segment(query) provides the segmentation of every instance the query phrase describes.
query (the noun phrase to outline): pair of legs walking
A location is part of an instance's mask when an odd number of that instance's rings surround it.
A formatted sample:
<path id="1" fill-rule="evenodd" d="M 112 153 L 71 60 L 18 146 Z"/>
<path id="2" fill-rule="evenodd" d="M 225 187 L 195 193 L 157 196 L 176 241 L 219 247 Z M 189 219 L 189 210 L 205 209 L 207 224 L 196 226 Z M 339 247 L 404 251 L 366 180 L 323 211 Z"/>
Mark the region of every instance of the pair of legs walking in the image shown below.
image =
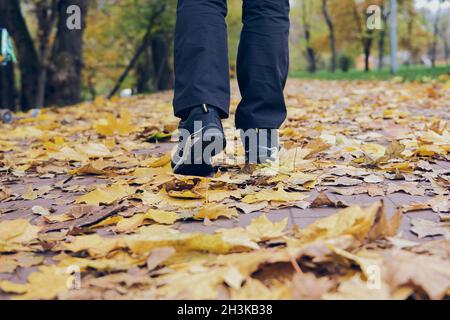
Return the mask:
<path id="1" fill-rule="evenodd" d="M 194 111 L 201 109 L 208 113 L 216 114 L 219 122 L 215 121 L 202 125 L 206 127 L 210 124 L 221 131 L 220 118 L 227 118 L 229 114 L 230 98 L 230 88 L 226 17 L 227 13 L 227 0 L 178 0 L 177 19 L 175 38 L 175 88 L 174 107 L 175 115 L 182 119 L 182 127 L 194 134 L 190 121 L 203 121 L 202 112 Z M 286 118 L 286 108 L 283 92 L 288 74 L 289 60 L 288 40 L 289 36 L 289 0 L 243 0 L 243 24 L 237 62 L 237 76 L 242 98 L 236 113 L 236 127 L 243 130 L 256 129 L 278 129 Z M 207 116 L 207 122 L 211 122 L 211 116 Z"/>

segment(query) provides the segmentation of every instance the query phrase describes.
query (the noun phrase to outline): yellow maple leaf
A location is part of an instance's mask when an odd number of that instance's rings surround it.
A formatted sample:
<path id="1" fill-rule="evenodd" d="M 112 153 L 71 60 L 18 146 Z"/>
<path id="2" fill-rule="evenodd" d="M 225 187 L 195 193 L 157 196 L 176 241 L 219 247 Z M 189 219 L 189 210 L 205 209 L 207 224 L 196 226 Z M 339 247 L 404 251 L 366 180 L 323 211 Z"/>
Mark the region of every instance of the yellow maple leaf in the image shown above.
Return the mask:
<path id="1" fill-rule="evenodd" d="M 207 206 L 202 208 L 195 214 L 194 218 L 197 219 L 204 219 L 206 218 L 210 220 L 216 220 L 221 217 L 224 217 L 229 218 L 238 217 L 238 213 L 236 209 L 227 207 L 228 206 L 220 205 L 213 205 L 211 206 Z"/>
<path id="2" fill-rule="evenodd" d="M 174 212 L 163 211 L 161 210 L 156 210 L 150 209 L 145 215 L 145 219 L 150 219 L 161 224 L 171 225 L 175 223 L 178 219 L 178 215 Z"/>
<path id="3" fill-rule="evenodd" d="M 0 281 L 0 287 L 4 292 L 21 294 L 12 298 L 16 299 L 24 300 L 37 299 L 54 299 L 60 293 L 71 290 L 74 283 L 74 279 L 70 272 L 67 272 L 67 269 L 61 268 L 57 266 L 41 266 L 37 272 L 31 273 L 26 284 L 18 284 L 7 281 Z"/>
<path id="4" fill-rule="evenodd" d="M 394 236 L 401 221 L 396 214 L 391 221 L 387 220 L 382 202 L 377 202 L 366 209 L 356 205 L 347 208 L 340 211 L 336 214 L 317 221 L 301 231 L 300 241 L 305 242 L 310 242 L 318 240 L 328 239 L 346 235 L 350 235 L 361 241 L 369 237 L 377 238 L 383 236 L 383 232 L 387 236 Z"/>
<path id="5" fill-rule="evenodd" d="M 28 220 L 22 219 L 15 220 L 7 220 L 0 222 L 0 248 L 2 244 L 23 244 L 28 243 L 36 239 L 39 231 L 41 227 L 34 226 L 30 224 Z"/>
<path id="6" fill-rule="evenodd" d="M 107 157 L 111 156 L 111 152 L 104 144 L 98 143 L 92 143 L 92 142 L 85 145 L 79 145 L 75 146 L 75 149 L 79 152 L 85 155 L 90 158 L 98 158 Z"/>
<path id="7" fill-rule="evenodd" d="M 129 111 L 122 109 L 120 113 L 120 118 L 116 118 L 113 114 L 108 114 L 105 119 L 100 119 L 94 127 L 97 132 L 98 133 L 105 136 L 112 136 L 117 133 L 120 135 L 128 135 L 134 131 L 134 127 L 132 121 L 132 117 Z"/>
<path id="8" fill-rule="evenodd" d="M 135 193 L 135 190 L 127 185 L 123 184 L 116 184 L 106 188 L 98 188 L 91 192 L 78 198 L 75 203 L 85 203 L 91 205 L 110 204 L 116 201 Z"/>
<path id="9" fill-rule="evenodd" d="M 288 219 L 286 218 L 279 222 L 274 223 L 267 218 L 266 214 L 264 214 L 259 217 L 253 220 L 250 225 L 246 229 L 246 230 L 257 237 L 261 241 L 268 240 L 276 238 L 283 236 L 283 235 L 288 223 Z"/>
<path id="10" fill-rule="evenodd" d="M 117 124 L 117 130 L 120 135 L 127 135 L 133 132 L 134 131 L 134 127 L 132 121 L 132 117 L 129 111 L 125 109 L 122 109 L 120 113 L 120 119 L 118 119 Z"/>
<path id="11" fill-rule="evenodd" d="M 39 194 L 39 193 L 34 191 L 32 185 L 28 185 L 27 191 L 22 195 L 22 199 L 27 200 L 34 200 L 38 198 Z"/>
<path id="12" fill-rule="evenodd" d="M 144 214 L 136 214 L 129 218 L 121 218 L 117 224 L 116 229 L 119 232 L 127 232 L 135 230 L 145 222 L 145 220 L 152 220 L 160 224 L 171 225 L 175 223 L 178 219 L 178 215 L 174 212 L 171 212 L 159 210 L 150 209 Z"/>

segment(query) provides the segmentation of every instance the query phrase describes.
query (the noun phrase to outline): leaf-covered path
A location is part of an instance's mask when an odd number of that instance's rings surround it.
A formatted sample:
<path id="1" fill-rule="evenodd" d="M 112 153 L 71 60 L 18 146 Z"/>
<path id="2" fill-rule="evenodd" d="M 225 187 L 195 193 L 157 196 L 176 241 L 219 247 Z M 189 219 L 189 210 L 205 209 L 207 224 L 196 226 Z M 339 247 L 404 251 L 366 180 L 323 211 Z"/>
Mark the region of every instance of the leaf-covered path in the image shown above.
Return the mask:
<path id="1" fill-rule="evenodd" d="M 449 121 L 450 82 L 415 84 L 388 82 L 335 82 L 290 80 L 286 91 L 290 117 L 281 131 L 283 147 L 279 163 L 263 167 L 245 167 L 237 133 L 232 129 L 233 119 L 227 120 L 225 125 L 230 143 L 226 153 L 217 158 L 218 174 L 212 179 L 173 176 L 170 169 L 169 154 L 174 144 L 167 140 L 178 125 L 171 111 L 171 92 L 148 96 L 108 101 L 101 99 L 71 108 L 46 110 L 36 119 L 23 118 L 12 125 L 0 125 L 0 298 L 39 298 L 158 299 L 162 298 L 197 299 L 230 298 L 234 299 L 389 298 L 445 298 L 450 287 L 449 156 L 450 144 Z M 237 94 L 232 105 L 239 103 Z"/>

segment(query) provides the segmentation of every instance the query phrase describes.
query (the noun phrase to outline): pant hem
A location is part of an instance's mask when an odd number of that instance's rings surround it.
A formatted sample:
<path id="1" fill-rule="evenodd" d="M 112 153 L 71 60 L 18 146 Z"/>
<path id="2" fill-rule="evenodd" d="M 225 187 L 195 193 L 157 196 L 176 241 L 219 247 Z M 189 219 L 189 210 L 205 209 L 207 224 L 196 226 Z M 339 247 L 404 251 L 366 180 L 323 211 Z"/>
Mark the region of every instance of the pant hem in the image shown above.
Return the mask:
<path id="1" fill-rule="evenodd" d="M 220 116 L 223 120 L 229 118 L 229 103 L 211 100 L 209 99 L 204 99 L 202 100 L 196 100 L 188 102 L 180 102 L 174 103 L 174 113 L 177 118 L 183 118 L 183 115 L 187 113 L 191 109 L 200 105 L 205 104 L 216 108 L 219 110 Z"/>

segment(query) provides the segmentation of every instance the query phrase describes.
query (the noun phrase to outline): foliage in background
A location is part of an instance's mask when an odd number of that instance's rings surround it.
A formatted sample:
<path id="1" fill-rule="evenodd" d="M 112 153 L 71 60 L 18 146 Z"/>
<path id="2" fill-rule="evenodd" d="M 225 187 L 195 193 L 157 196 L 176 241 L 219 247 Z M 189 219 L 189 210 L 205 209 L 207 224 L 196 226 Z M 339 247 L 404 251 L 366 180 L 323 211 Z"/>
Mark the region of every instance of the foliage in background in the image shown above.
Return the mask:
<path id="1" fill-rule="evenodd" d="M 14 19 L 10 17 L 7 9 L 0 10 L 0 25 L 8 24 L 18 51 L 19 62 L 15 69 L 9 68 L 0 69 L 1 79 L 7 79 L 1 95 L 8 95 L 8 104 L 0 107 L 13 108 L 10 101 L 15 101 L 25 109 L 43 105 L 66 105 L 82 99 L 93 99 L 100 95 L 116 95 L 121 89 L 130 88 L 136 93 L 146 93 L 171 89 L 173 85 L 173 42 L 177 0 L 90 0 L 83 42 L 78 41 L 73 51 L 83 51 L 82 78 L 71 82 L 66 76 L 81 68 L 71 70 L 70 66 L 56 65 L 55 39 L 66 39 L 58 24 L 65 16 L 60 4 L 83 3 L 87 0 L 0 0 L 0 8 L 7 8 L 16 3 Z M 389 0 L 368 1 L 364 0 L 291 0 L 291 71 L 296 73 L 307 70 L 325 75 L 327 70 L 354 68 L 359 69 L 382 70 L 389 65 Z M 399 5 L 398 22 L 399 53 L 398 58 L 401 65 L 424 65 L 431 66 L 448 64 L 450 59 L 450 7 L 442 4 L 450 0 L 443 0 L 439 10 L 419 9 L 415 0 L 397 0 Z M 228 20 L 231 76 L 235 76 L 236 59 L 241 27 L 242 0 L 229 0 Z M 375 3 L 383 9 L 382 20 L 383 30 L 368 30 L 366 25 L 367 7 Z M 17 13 L 22 15 L 24 23 L 19 26 L 11 24 L 12 19 L 21 22 Z M 31 39 L 25 45 L 20 41 L 27 37 Z M 16 90 L 5 90 L 13 86 L 16 80 Z M 81 81 L 81 96 L 78 88 Z M 58 82 L 65 77 L 66 81 Z"/>

